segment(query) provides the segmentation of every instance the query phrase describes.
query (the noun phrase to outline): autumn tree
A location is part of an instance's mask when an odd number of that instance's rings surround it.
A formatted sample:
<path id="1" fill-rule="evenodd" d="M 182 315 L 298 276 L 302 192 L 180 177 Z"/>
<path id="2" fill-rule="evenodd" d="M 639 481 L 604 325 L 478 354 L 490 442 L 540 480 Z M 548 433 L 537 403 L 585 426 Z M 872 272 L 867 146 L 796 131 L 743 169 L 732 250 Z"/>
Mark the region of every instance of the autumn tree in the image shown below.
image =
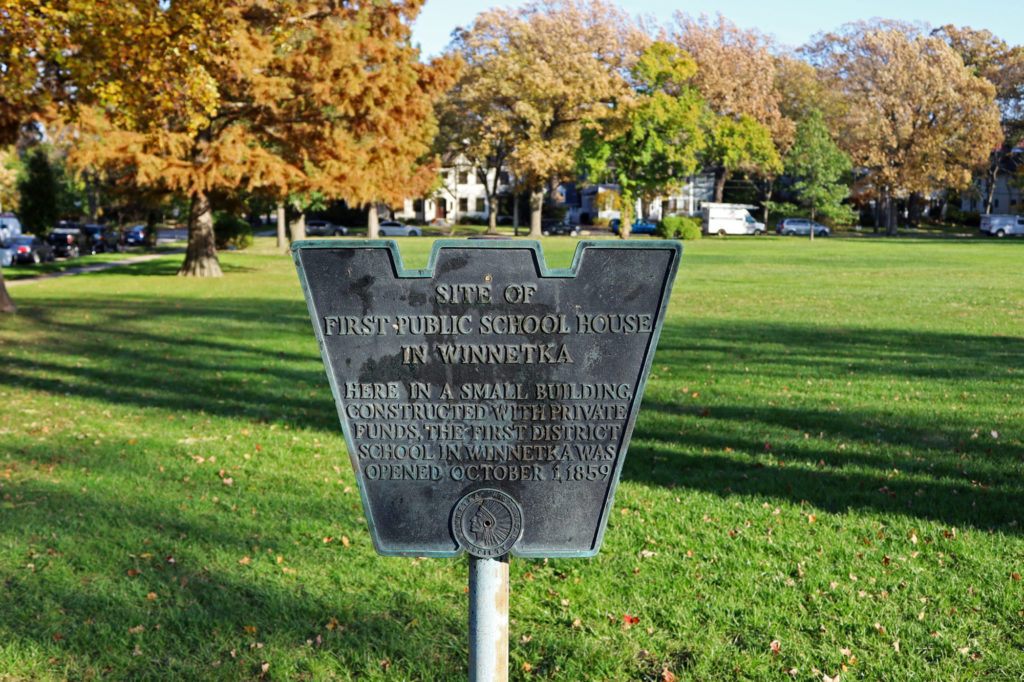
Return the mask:
<path id="1" fill-rule="evenodd" d="M 610 174 L 620 189 L 622 214 L 619 235 L 624 239 L 629 237 L 633 208 L 638 197 L 651 197 L 678 185 L 697 168 L 699 155 L 705 148 L 705 103 L 689 82 L 697 68 L 692 58 L 677 47 L 663 42 L 655 42 L 646 49 L 632 70 L 635 92 L 627 101 L 611 103 L 613 115 L 603 117 L 601 126 L 585 129 L 577 153 L 578 165 L 587 177 L 597 179 Z"/>
<path id="2" fill-rule="evenodd" d="M 772 176 L 781 170 L 781 160 L 792 141 L 794 123 L 782 114 L 779 94 L 775 87 L 776 64 L 769 39 L 756 31 L 741 29 L 719 14 L 714 20 L 705 15 L 695 18 L 678 12 L 671 40 L 694 57 L 698 67 L 692 82 L 718 118 L 710 132 L 713 143 L 709 146 L 706 161 L 715 174 L 715 201 L 722 201 L 725 183 L 732 172 L 738 170 Z"/>
<path id="3" fill-rule="evenodd" d="M 960 55 L 968 69 L 993 84 L 1000 113 L 1004 140 L 991 151 L 984 173 L 985 181 L 983 186 L 985 213 L 992 213 L 994 195 L 999 174 L 1011 165 L 1010 158 L 1012 151 L 1024 138 L 1024 46 L 1011 46 L 988 31 L 949 25 L 934 30 L 932 34 L 942 39 Z"/>
<path id="4" fill-rule="evenodd" d="M 917 192 L 925 193 L 942 188 L 963 188 L 970 182 L 973 170 L 987 161 L 988 151 L 1000 142 L 999 113 L 992 84 L 968 70 L 959 55 L 938 37 L 921 35 L 913 26 L 891 22 L 849 23 L 837 32 L 825 35 L 806 51 L 829 80 L 830 85 L 850 102 L 838 140 L 857 168 L 867 172 L 860 182 L 870 184 L 885 208 L 887 234 L 897 233 L 893 200 Z"/>
<path id="5" fill-rule="evenodd" d="M 282 199 L 318 192 L 360 204 L 393 199 L 430 182 L 430 169 L 418 161 L 427 154 L 433 100 L 448 84 L 433 66 L 419 63 L 417 50 L 411 46 L 409 25 L 423 1 L 355 2 L 326 5 L 312 1 L 226 4 L 197 0 L 186 0 L 165 5 L 139 4 L 118 27 L 122 38 L 108 42 L 98 27 L 84 33 L 82 49 L 110 67 L 77 111 L 83 139 L 77 154 L 80 164 L 131 166 L 140 184 L 159 186 L 191 196 L 188 252 L 179 274 L 201 276 L 220 275 L 213 239 L 212 201 L 219 194 L 256 190 Z"/>
<path id="6" fill-rule="evenodd" d="M 460 33 L 453 45 L 453 51 L 466 61 L 467 74 L 474 74 L 472 82 L 464 81 L 459 97 L 480 99 L 481 128 L 510 145 L 509 167 L 520 186 L 530 193 L 530 236 L 541 237 L 540 220 L 546 183 L 570 177 L 583 130 L 611 113 L 609 102 L 626 102 L 631 96 L 627 73 L 649 40 L 643 30 L 620 9 L 601 0 L 540 0 L 517 9 L 491 9 L 477 16 L 471 28 Z"/>

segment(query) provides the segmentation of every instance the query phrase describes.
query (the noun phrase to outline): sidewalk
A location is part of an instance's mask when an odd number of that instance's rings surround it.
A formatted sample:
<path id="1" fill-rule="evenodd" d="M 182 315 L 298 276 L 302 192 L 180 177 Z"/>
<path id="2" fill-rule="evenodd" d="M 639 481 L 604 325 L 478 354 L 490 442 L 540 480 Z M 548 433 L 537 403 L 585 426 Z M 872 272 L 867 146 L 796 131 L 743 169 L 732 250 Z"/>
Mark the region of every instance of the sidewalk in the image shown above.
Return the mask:
<path id="1" fill-rule="evenodd" d="M 37 276 L 9 280 L 5 279 L 5 284 L 7 288 L 29 283 L 66 276 L 98 271 L 114 267 L 149 261 L 167 256 L 185 253 L 185 248 L 157 254 L 146 254 L 127 257 L 121 260 L 85 265 L 71 268 L 58 272 L 42 274 Z"/>

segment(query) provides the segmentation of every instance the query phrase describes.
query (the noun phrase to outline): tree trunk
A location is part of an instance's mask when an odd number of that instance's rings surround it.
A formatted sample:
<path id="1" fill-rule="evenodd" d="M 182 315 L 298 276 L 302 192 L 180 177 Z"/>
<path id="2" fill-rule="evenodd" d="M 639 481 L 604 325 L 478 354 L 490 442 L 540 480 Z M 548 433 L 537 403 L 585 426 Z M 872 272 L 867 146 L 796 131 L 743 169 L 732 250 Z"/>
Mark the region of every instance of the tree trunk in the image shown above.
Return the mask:
<path id="1" fill-rule="evenodd" d="M 908 224 L 913 227 L 917 227 L 920 221 L 922 197 L 920 193 L 915 192 L 910 195 L 908 202 Z"/>
<path id="2" fill-rule="evenodd" d="M 541 237 L 541 212 L 544 208 L 544 187 L 536 187 L 529 190 L 529 237 L 537 239 Z"/>
<path id="3" fill-rule="evenodd" d="M 181 276 L 198 277 L 219 277 L 223 275 L 216 253 L 212 210 L 209 198 L 204 192 L 198 191 L 192 195 L 189 218 L 188 244 L 185 259 L 177 274 Z"/>
<path id="4" fill-rule="evenodd" d="M 724 194 L 724 189 L 727 176 L 727 169 L 723 166 L 717 166 L 714 171 L 715 176 L 714 181 L 714 200 L 717 204 L 723 202 Z"/>
<path id="5" fill-rule="evenodd" d="M 994 200 L 994 195 L 996 190 L 1000 165 L 1002 155 L 1001 151 L 992 155 L 994 157 L 985 173 L 985 180 L 986 184 L 984 202 L 984 214 L 991 214 Z"/>
<path id="6" fill-rule="evenodd" d="M 519 202 L 519 193 L 517 192 L 513 194 L 513 214 L 514 236 L 519 236 L 520 209 Z"/>
<path id="7" fill-rule="evenodd" d="M 379 238 L 379 223 L 378 210 L 376 202 L 370 202 L 368 209 L 367 232 L 367 237 L 371 239 L 375 239 Z"/>
<path id="8" fill-rule="evenodd" d="M 157 245 L 158 231 L 157 227 L 158 219 L 158 214 L 156 210 L 150 210 L 147 214 L 147 220 L 143 242 L 144 246 L 148 248 L 153 248 Z"/>
<path id="9" fill-rule="evenodd" d="M 276 221 L 277 243 L 277 248 L 283 250 L 287 248 L 288 244 L 287 240 L 285 207 L 283 202 L 278 202 L 276 206 Z"/>
<path id="10" fill-rule="evenodd" d="M 305 215 L 304 211 L 300 210 L 295 218 L 289 225 L 289 229 L 291 241 L 293 242 L 306 239 L 305 219 Z"/>
<path id="11" fill-rule="evenodd" d="M 2 269 L 0 269 L 0 313 L 14 313 L 17 309 L 6 288 L 5 280 L 3 276 Z"/>
<path id="12" fill-rule="evenodd" d="M 619 231 L 619 238 L 624 240 L 629 238 L 633 216 L 634 200 L 630 192 L 622 191 L 621 196 L 620 224 Z"/>
<path id="13" fill-rule="evenodd" d="M 886 236 L 898 236 L 896 213 L 896 203 L 890 193 L 886 192 L 886 230 L 885 232 Z"/>

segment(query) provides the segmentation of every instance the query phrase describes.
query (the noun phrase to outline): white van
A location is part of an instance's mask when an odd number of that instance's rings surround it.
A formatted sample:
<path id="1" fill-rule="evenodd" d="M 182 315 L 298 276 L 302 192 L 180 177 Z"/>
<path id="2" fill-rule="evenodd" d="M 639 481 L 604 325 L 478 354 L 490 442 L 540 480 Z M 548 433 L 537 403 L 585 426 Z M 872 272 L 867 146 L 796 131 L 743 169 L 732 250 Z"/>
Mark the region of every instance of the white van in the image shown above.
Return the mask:
<path id="1" fill-rule="evenodd" d="M 748 210 L 757 208 L 753 206 L 737 204 L 713 203 L 707 202 L 702 204 L 702 228 L 705 233 L 722 235 L 731 234 L 745 235 L 747 234 L 760 235 L 765 233 L 765 223 L 756 221 Z"/>
<path id="2" fill-rule="evenodd" d="M 22 227 L 19 219 L 14 213 L 4 212 L 0 214 L 0 242 L 7 242 L 14 238 L 22 235 Z"/>
<path id="3" fill-rule="evenodd" d="M 1024 234 L 1024 216 L 1010 215 L 981 215 L 980 230 L 994 236 L 1002 237 L 1008 234 Z"/>

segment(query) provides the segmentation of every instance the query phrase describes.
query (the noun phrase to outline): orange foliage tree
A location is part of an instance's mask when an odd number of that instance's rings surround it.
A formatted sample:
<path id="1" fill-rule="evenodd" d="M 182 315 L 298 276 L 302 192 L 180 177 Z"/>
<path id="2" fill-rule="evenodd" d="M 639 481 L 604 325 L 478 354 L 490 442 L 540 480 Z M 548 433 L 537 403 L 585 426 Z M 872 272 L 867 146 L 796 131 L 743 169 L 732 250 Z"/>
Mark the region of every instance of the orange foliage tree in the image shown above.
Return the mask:
<path id="1" fill-rule="evenodd" d="M 885 208 L 887 234 L 896 234 L 895 213 L 891 205 L 895 198 L 946 188 L 967 187 L 974 171 L 986 163 L 991 149 L 1001 141 L 995 86 L 966 67 L 959 54 L 938 37 L 921 35 L 914 25 L 878 21 L 847 24 L 837 32 L 825 35 L 805 50 L 829 81 L 830 87 L 849 101 L 837 140 L 863 175 L 859 184 L 870 186 Z"/>

